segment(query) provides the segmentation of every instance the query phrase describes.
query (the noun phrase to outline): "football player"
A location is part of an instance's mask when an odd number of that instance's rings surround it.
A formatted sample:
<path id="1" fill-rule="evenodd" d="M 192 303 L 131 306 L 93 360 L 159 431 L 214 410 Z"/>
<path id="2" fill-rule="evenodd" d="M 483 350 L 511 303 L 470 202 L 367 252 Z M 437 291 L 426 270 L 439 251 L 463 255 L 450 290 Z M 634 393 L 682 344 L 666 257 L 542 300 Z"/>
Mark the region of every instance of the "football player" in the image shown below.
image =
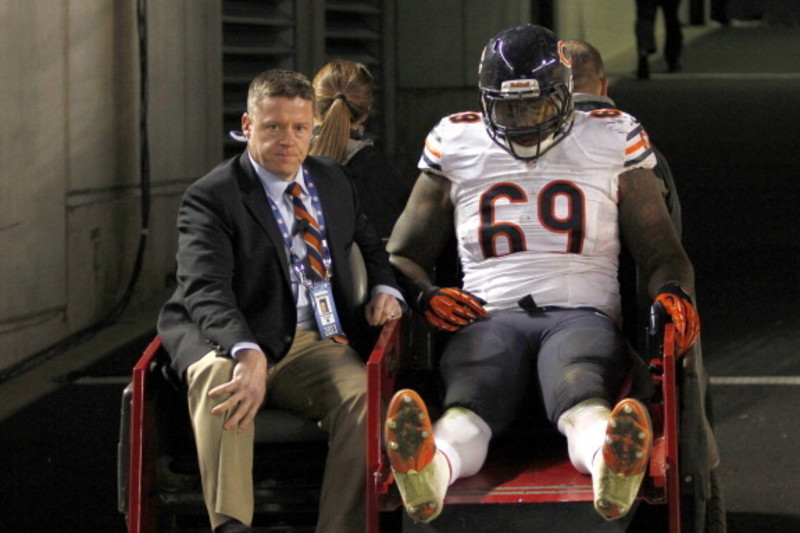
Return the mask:
<path id="1" fill-rule="evenodd" d="M 388 244 L 392 262 L 403 275 L 418 311 L 437 329 L 454 332 L 441 357 L 440 370 L 446 388 L 442 416 L 432 425 L 422 399 L 412 389 L 398 391 L 389 406 L 385 430 L 388 456 L 408 515 L 427 523 L 440 514 L 447 487 L 457 479 L 477 473 L 485 460 L 489 441 L 511 423 L 531 380 L 538 380 L 548 418 L 567 438 L 570 459 L 577 469 L 593 477 L 595 509 L 607 520 L 619 519 L 630 510 L 644 475 L 652 442 L 652 427 L 646 407 L 633 397 L 613 403 L 631 364 L 620 328 L 620 296 L 616 270 L 623 240 L 646 278 L 649 294 L 670 313 L 675 324 L 680 352 L 685 352 L 699 335 L 699 322 L 692 302 L 694 270 L 675 232 L 651 167 L 656 163 L 645 129 L 634 117 L 617 110 L 582 112 L 574 110 L 569 53 L 550 30 L 532 24 L 502 31 L 488 42 L 480 59 L 479 82 L 481 112 L 464 112 L 443 118 L 428 135 L 419 165 L 422 171 Z M 437 287 L 428 274 L 453 230 L 463 271 L 463 287 Z"/>

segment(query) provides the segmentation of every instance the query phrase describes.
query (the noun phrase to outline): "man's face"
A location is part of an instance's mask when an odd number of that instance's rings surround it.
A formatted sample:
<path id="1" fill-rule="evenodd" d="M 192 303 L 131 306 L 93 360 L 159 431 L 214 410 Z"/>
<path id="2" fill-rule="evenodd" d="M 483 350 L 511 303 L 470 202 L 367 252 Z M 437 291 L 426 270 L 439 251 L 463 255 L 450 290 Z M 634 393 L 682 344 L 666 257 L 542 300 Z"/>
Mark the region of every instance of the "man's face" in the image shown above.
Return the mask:
<path id="1" fill-rule="evenodd" d="M 516 101 L 498 101 L 493 108 L 493 117 L 496 124 L 514 130 L 531 130 L 547 122 L 557 116 L 558 110 L 550 98 L 541 98 Z M 537 134 L 530 131 L 526 134 L 519 135 L 514 137 L 514 142 L 526 146 L 532 146 L 539 143 L 541 137 Z"/>
<path id="2" fill-rule="evenodd" d="M 307 156 L 312 137 L 313 119 L 313 106 L 311 101 L 302 98 L 268 97 L 263 99 L 257 109 L 250 113 L 245 113 L 242 118 L 242 129 L 247 139 L 249 153 L 254 160 L 267 170 L 285 181 L 291 181 Z"/>

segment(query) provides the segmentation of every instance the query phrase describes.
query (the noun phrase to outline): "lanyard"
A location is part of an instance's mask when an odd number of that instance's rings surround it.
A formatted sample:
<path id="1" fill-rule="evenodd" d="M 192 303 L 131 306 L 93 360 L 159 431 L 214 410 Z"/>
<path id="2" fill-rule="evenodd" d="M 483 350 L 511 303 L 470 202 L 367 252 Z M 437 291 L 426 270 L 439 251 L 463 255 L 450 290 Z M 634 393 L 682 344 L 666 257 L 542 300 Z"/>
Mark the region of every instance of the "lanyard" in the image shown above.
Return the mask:
<path id="1" fill-rule="evenodd" d="M 308 170 L 303 167 L 304 179 L 322 238 L 322 256 L 326 274 L 325 279 L 328 280 L 331 278 L 331 267 L 332 261 L 330 251 L 327 242 L 327 234 L 325 228 L 325 223 L 320 201 L 315 186 Z M 305 274 L 305 266 L 293 250 L 293 239 L 294 235 L 289 231 L 288 226 L 274 200 L 268 196 L 269 203 L 290 254 L 291 263 L 294 269 L 304 286 L 311 286 L 313 282 Z"/>

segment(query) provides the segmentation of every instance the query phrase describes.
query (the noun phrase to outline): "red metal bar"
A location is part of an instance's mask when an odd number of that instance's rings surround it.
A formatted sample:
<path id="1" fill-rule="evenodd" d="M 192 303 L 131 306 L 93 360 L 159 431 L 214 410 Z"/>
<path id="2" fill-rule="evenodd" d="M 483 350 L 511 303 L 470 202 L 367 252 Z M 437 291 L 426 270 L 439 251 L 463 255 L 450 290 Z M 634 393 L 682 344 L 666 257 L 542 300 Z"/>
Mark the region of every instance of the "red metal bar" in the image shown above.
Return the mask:
<path id="1" fill-rule="evenodd" d="M 393 321 L 385 325 L 367 363 L 367 442 L 366 449 L 367 471 L 367 533 L 378 533 L 380 521 L 380 497 L 388 492 L 390 479 L 382 448 L 382 423 L 385 406 L 394 390 L 394 380 L 400 353 L 401 321 Z"/>
<path id="2" fill-rule="evenodd" d="M 669 524 L 669 533 L 681 533 L 679 448 L 678 443 L 679 438 L 678 431 L 678 411 L 679 407 L 675 345 L 674 326 L 670 323 L 665 326 L 663 344 L 663 387 L 664 409 L 664 434 L 667 450 L 667 489 Z"/>
<path id="3" fill-rule="evenodd" d="M 128 533 L 150 533 L 156 531 L 157 521 L 157 503 L 150 493 L 155 477 L 155 467 L 152 455 L 152 431 L 148 431 L 148 421 L 152 415 L 147 396 L 147 387 L 150 369 L 157 353 L 161 347 L 160 337 L 154 337 L 133 369 L 133 392 L 131 400 L 131 430 L 128 503 Z"/>

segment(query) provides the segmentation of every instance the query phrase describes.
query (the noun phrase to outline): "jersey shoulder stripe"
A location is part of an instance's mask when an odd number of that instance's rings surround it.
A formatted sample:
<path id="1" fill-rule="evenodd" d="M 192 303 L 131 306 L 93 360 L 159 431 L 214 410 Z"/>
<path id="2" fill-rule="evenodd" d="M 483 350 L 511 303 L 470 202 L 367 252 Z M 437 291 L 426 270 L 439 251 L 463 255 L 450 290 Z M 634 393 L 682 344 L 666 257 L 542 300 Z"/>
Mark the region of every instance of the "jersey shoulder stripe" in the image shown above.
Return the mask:
<path id="1" fill-rule="evenodd" d="M 442 173 L 442 169 L 441 164 L 431 159 L 428 155 L 428 151 L 423 151 L 423 152 L 419 166 L 422 170 L 431 170 L 437 173 Z"/>
<path id="2" fill-rule="evenodd" d="M 441 149 L 442 145 L 442 140 L 439 131 L 442 127 L 443 119 L 429 133 L 425 140 L 422 156 L 419 164 L 420 168 L 433 170 L 438 172 L 442 172 L 442 167 L 441 163 L 442 155 Z"/>
<path id="3" fill-rule="evenodd" d="M 624 165 L 626 168 L 639 165 L 654 153 L 646 132 L 641 124 L 637 122 L 635 128 L 628 133 L 626 141 L 625 157 L 625 161 Z"/>
<path id="4" fill-rule="evenodd" d="M 609 108 L 587 112 L 575 111 L 575 118 L 576 126 L 580 124 L 579 142 L 586 156 L 599 161 L 608 161 L 620 165 L 624 169 L 640 167 L 649 168 L 655 166 L 655 157 L 647 135 L 643 127 L 635 117 L 623 111 Z"/>
<path id="5" fill-rule="evenodd" d="M 473 112 L 462 112 L 443 117 L 429 133 L 425 140 L 423 151 L 418 164 L 419 168 L 424 171 L 430 171 L 443 175 L 448 174 L 454 167 L 458 167 L 463 164 L 465 159 L 472 158 L 484 151 L 487 143 L 491 143 L 484 127 L 481 114 Z"/>

